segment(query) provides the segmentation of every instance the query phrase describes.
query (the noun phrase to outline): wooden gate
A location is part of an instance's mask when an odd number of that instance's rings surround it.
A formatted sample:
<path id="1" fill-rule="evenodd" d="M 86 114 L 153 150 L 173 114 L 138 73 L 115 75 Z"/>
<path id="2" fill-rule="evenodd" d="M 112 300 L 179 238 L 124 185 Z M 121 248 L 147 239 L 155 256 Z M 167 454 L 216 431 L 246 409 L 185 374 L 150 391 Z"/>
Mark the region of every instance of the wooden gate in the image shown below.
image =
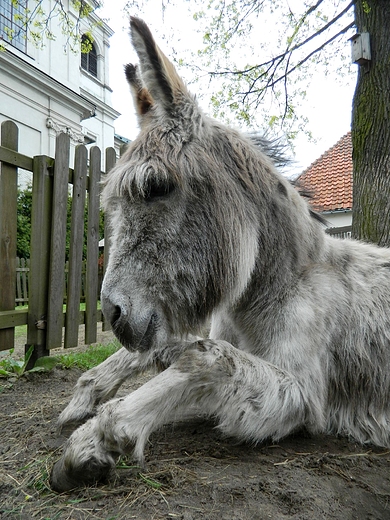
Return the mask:
<path id="1" fill-rule="evenodd" d="M 101 153 L 98 147 L 92 147 L 89 152 L 84 145 L 77 146 L 75 152 L 74 169 L 69 169 L 70 137 L 64 133 L 57 135 L 55 159 L 41 155 L 31 158 L 18 153 L 18 129 L 14 122 L 6 121 L 1 126 L 0 169 L 0 351 L 12 348 L 14 344 L 15 326 L 27 324 L 27 349 L 33 344 L 34 350 L 30 365 L 38 358 L 49 354 L 50 349 L 62 346 L 63 327 L 65 327 L 64 347 L 77 347 L 79 324 L 85 324 L 85 344 L 95 343 L 97 336 L 97 322 L 102 319 L 98 306 L 99 209 L 100 205 L 99 185 L 101 173 Z M 30 259 L 28 285 L 29 296 L 28 309 L 15 309 L 16 285 L 17 201 L 18 167 L 32 172 L 32 203 Z M 84 236 L 84 220 L 86 197 L 88 210 L 85 304 L 85 311 L 80 311 L 82 252 Z M 72 194 L 71 231 L 65 313 L 63 305 L 65 284 L 65 260 L 67 205 L 69 188 Z M 116 160 L 115 150 L 109 147 L 106 151 L 106 172 L 112 168 Z M 105 262 L 108 257 L 108 244 L 106 239 L 105 250 Z"/>

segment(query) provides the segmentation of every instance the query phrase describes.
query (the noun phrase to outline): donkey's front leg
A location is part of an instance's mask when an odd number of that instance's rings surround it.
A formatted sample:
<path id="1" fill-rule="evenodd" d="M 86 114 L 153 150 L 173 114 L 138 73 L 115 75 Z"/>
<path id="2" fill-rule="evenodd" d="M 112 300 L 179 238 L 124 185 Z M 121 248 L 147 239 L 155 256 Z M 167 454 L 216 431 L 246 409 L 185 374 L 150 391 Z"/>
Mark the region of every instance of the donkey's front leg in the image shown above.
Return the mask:
<path id="1" fill-rule="evenodd" d="M 129 453 L 134 449 L 135 458 L 142 464 L 144 446 L 150 433 L 162 425 L 175 419 L 174 410 L 180 405 L 188 385 L 188 374 L 181 372 L 172 366 L 146 383 L 126 397 L 114 399 L 101 406 L 96 416 L 90 419 L 76 430 L 68 440 L 64 448 L 64 452 L 60 460 L 54 465 L 50 480 L 52 488 L 57 491 L 67 491 L 83 484 L 88 484 L 101 481 L 114 466 L 116 457 L 121 454 Z"/>
<path id="2" fill-rule="evenodd" d="M 71 431 L 91 417 L 95 415 L 97 406 L 114 397 L 120 387 L 126 379 L 133 377 L 150 367 L 154 367 L 159 370 L 167 367 L 171 364 L 193 343 L 191 341 L 173 341 L 169 346 L 163 347 L 155 351 L 142 353 L 136 352 L 130 352 L 126 349 L 122 348 L 96 367 L 88 371 L 80 377 L 77 383 L 71 400 L 67 406 L 60 415 L 57 423 L 60 431 L 64 430 Z"/>
<path id="3" fill-rule="evenodd" d="M 222 430 L 243 440 L 259 441 L 268 437 L 280 438 L 303 424 L 313 427 L 321 427 L 323 423 L 323 388 L 319 374 L 300 379 L 254 356 L 238 350 L 224 341 L 203 340 L 196 343 L 181 355 L 175 363 L 127 397 L 113 400 L 101 406 L 97 415 L 73 433 L 66 446 L 62 457 L 52 470 L 51 486 L 58 491 L 65 491 L 82 484 L 99 481 L 113 466 L 117 455 L 131 452 L 134 447 L 134 455 L 142 464 L 144 447 L 149 435 L 158 428 L 180 417 L 183 412 L 194 405 L 200 406 L 204 413 L 217 419 Z"/>
<path id="4" fill-rule="evenodd" d="M 119 388 L 124 381 L 133 374 L 137 373 L 139 364 L 139 353 L 130 353 L 123 347 L 108 358 L 102 363 L 83 374 L 78 380 L 71 400 L 67 406 L 60 415 L 57 423 L 60 431 L 64 429 L 71 430 L 78 426 L 94 415 L 96 411 L 96 406 L 114 397 Z"/>

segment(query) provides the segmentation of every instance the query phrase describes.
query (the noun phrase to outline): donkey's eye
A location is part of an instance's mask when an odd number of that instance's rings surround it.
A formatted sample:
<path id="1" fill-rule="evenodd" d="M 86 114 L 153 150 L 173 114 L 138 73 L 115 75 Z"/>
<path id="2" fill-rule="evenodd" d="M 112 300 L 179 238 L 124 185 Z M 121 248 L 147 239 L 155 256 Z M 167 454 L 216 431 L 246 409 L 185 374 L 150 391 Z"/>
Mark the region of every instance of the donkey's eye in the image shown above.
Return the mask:
<path id="1" fill-rule="evenodd" d="M 173 183 L 167 182 L 160 182 L 155 179 L 150 179 L 148 184 L 145 186 L 144 197 L 145 202 L 151 202 L 159 198 L 165 197 L 174 191 L 175 187 Z"/>

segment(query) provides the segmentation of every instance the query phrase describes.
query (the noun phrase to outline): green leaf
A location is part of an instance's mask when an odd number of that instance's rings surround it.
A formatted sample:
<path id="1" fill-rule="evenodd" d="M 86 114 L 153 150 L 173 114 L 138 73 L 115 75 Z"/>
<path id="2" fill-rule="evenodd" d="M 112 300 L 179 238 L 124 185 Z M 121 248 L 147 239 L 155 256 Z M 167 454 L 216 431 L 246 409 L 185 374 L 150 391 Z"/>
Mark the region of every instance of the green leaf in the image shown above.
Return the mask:
<path id="1" fill-rule="evenodd" d="M 59 357 L 55 356 L 47 356 L 37 359 L 33 369 L 29 371 L 49 371 L 53 369 L 56 365 L 60 363 L 60 361 Z"/>
<path id="2" fill-rule="evenodd" d="M 34 350 L 34 345 L 31 345 L 28 350 L 25 354 L 24 361 L 24 370 L 25 370 L 29 362 Z"/>
<path id="3" fill-rule="evenodd" d="M 35 367 L 27 371 L 28 373 L 35 372 L 44 372 L 49 371 L 43 367 Z"/>
<path id="4" fill-rule="evenodd" d="M 155 489 L 160 489 L 162 486 L 162 484 L 153 479 L 148 477 L 141 473 L 139 473 L 139 476 L 146 484 Z"/>
<path id="5" fill-rule="evenodd" d="M 11 369 L 12 368 L 14 373 L 20 376 L 21 375 L 24 373 L 25 363 L 24 361 L 13 361 L 11 365 Z"/>

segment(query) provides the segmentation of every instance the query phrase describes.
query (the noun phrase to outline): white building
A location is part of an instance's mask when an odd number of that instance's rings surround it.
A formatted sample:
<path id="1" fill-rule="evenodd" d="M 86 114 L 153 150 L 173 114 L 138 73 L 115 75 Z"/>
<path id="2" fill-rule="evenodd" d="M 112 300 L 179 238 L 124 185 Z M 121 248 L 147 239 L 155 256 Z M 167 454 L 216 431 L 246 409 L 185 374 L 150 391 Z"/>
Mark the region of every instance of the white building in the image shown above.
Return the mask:
<path id="1" fill-rule="evenodd" d="M 0 37 L 6 49 L 0 52 L 0 123 L 5 120 L 12 120 L 18 125 L 20 138 L 19 152 L 31 156 L 43 154 L 53 157 L 56 133 L 64 130 L 70 135 L 73 149 L 77 144 L 96 145 L 102 150 L 114 145 L 114 121 L 121 114 L 112 108 L 109 81 L 109 40 L 113 33 L 109 26 L 94 13 L 90 14 L 87 21 L 81 20 L 79 30 L 81 35 L 92 29 L 93 41 L 92 50 L 87 54 L 82 54 L 80 50 L 72 51 L 68 36 L 62 33 L 58 16 L 50 18 L 49 29 L 55 35 L 55 39 L 45 39 L 42 46 L 35 46 L 26 35 L 26 28 L 18 20 L 18 14 L 24 14 L 26 7 L 33 9 L 38 4 L 33 0 L 19 0 L 18 5 L 14 6 L 12 0 L 0 0 Z M 63 0 L 63 5 L 71 21 L 77 23 L 78 16 L 69 0 Z M 44 12 L 49 13 L 55 5 L 55 0 L 43 0 L 42 5 Z M 94 0 L 90 0 L 90 4 L 95 8 L 99 5 Z"/>

